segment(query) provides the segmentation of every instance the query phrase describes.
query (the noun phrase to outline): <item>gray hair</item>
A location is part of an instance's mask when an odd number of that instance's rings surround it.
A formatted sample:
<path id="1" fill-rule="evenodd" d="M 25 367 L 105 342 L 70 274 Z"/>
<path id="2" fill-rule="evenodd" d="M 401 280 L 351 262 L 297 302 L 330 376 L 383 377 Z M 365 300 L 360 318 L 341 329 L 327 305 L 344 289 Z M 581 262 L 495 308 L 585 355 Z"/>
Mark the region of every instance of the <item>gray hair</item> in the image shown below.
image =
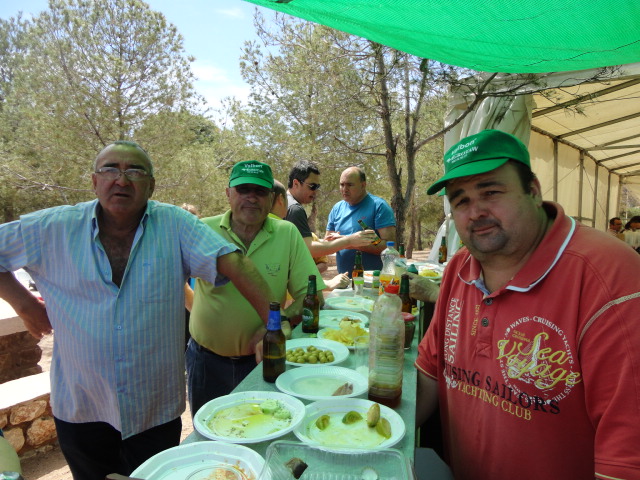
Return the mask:
<path id="1" fill-rule="evenodd" d="M 137 150 L 140 155 L 148 162 L 150 171 L 148 172 L 152 178 L 154 175 L 154 170 L 153 163 L 148 153 L 137 143 L 133 141 L 122 140 L 118 140 L 104 147 L 100 152 L 95 158 L 93 164 L 93 170 L 96 171 L 97 169 L 98 160 L 101 154 L 106 150 L 115 146 L 122 146 L 128 148 Z"/>

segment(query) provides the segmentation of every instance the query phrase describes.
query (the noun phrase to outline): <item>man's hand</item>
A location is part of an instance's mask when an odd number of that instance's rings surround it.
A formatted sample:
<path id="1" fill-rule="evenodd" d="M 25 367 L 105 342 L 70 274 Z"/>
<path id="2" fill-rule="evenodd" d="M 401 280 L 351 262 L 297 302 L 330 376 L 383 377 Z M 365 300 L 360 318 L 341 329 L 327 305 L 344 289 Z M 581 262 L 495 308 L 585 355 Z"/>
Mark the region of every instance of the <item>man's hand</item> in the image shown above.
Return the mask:
<path id="1" fill-rule="evenodd" d="M 262 361 L 263 357 L 263 339 L 266 332 L 266 328 L 261 326 L 254 334 L 250 340 L 248 345 L 250 350 L 251 350 L 249 354 L 253 353 L 255 354 L 256 364 L 258 364 Z"/>
<path id="2" fill-rule="evenodd" d="M 21 317 L 29 333 L 37 339 L 41 339 L 45 335 L 52 333 L 52 327 L 46 311 L 44 302 L 36 297 L 17 280 L 12 272 L 2 272 L 0 275 L 0 297 L 6 300 L 12 307 L 15 311 L 17 315 Z"/>
<path id="3" fill-rule="evenodd" d="M 426 277 L 424 277 L 411 273 L 407 273 L 409 276 L 410 296 L 418 300 L 425 302 L 435 303 L 439 294 L 439 285 Z"/>
<path id="4" fill-rule="evenodd" d="M 378 237 L 374 230 L 363 230 L 352 234 L 347 237 L 349 243 L 349 247 L 353 249 L 358 249 L 362 247 L 370 246 Z"/>
<path id="5" fill-rule="evenodd" d="M 349 285 L 351 280 L 346 273 L 340 273 L 335 276 L 329 280 L 325 280 L 325 284 L 328 290 L 332 290 L 338 288 L 345 288 Z"/>
<path id="6" fill-rule="evenodd" d="M 53 330 L 47 314 L 44 302 L 32 295 L 34 301 L 24 305 L 18 310 L 16 308 L 16 313 L 20 316 L 30 334 L 37 339 L 41 339 L 45 335 L 51 334 Z"/>

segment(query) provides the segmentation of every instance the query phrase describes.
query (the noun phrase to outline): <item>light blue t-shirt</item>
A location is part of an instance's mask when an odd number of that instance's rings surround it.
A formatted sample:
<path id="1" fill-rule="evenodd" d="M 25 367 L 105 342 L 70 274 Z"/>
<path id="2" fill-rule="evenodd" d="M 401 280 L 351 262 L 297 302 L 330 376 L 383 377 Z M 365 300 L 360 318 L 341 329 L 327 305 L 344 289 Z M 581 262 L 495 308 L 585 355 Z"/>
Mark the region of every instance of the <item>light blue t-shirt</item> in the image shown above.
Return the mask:
<path id="1" fill-rule="evenodd" d="M 327 231 L 337 231 L 344 235 L 348 235 L 362 230 L 357 220 L 362 219 L 368 227 L 375 230 L 396 225 L 393 210 L 384 199 L 368 193 L 361 202 L 353 206 L 343 200 L 334 205 L 328 217 Z M 344 249 L 336 253 L 337 268 L 339 273 L 347 273 L 351 275 L 355 259 L 355 249 Z M 365 270 L 374 270 L 382 268 L 382 262 L 379 255 L 375 255 L 364 252 L 362 254 L 363 266 Z"/>
<path id="2" fill-rule="evenodd" d="M 71 206 L 56 207 L 21 216 L 20 220 L 0 225 L 0 271 L 5 272 L 23 268 L 33 277 L 46 304 L 47 313 L 54 330 L 54 347 L 51 368 L 52 406 L 54 415 L 63 421 L 75 423 L 103 421 L 110 424 L 126 438 L 177 418 L 185 409 L 184 346 L 184 283 L 189 276 L 204 278 L 219 286 L 229 281 L 217 273 L 217 257 L 238 250 L 191 214 L 176 206 L 150 201 L 137 229 L 120 288 L 112 282 L 110 263 L 98 236 L 97 200 Z"/>

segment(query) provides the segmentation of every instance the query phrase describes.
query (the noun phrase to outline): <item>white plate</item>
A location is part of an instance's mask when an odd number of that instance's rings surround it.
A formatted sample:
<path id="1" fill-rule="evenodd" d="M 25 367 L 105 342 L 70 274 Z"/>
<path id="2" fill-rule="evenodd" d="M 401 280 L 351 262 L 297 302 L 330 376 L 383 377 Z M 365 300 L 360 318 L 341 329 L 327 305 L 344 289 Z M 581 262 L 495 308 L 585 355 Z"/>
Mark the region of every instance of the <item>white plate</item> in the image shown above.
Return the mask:
<path id="1" fill-rule="evenodd" d="M 286 364 L 301 367 L 315 367 L 335 365 L 342 363 L 349 357 L 349 349 L 344 345 L 342 343 L 330 340 L 325 340 L 317 338 L 301 338 L 297 339 L 291 339 L 286 341 L 286 349 L 302 348 L 305 349 L 309 346 L 313 346 L 325 350 L 331 350 L 334 356 L 334 362 L 312 364 L 306 363 L 304 364 L 286 361 Z"/>
<path id="2" fill-rule="evenodd" d="M 294 429 L 294 433 L 299 440 L 308 445 L 330 451 L 340 452 L 349 451 L 374 451 L 386 449 L 396 444 L 404 437 L 406 429 L 404 422 L 398 413 L 384 405 L 380 405 L 381 417 L 387 419 L 391 426 L 391 437 L 375 445 L 367 444 L 369 440 L 376 442 L 375 429 L 370 429 L 366 424 L 366 416 L 369 409 L 374 402 L 365 399 L 347 398 L 345 399 L 325 400 L 312 403 L 306 407 L 306 414 L 304 420 Z M 351 425 L 344 425 L 341 421 L 342 417 L 349 411 L 356 411 L 364 418 Z M 323 415 L 330 415 L 330 426 L 321 432 L 315 425 L 317 418 Z M 330 431 L 332 425 L 335 425 L 335 430 Z"/>
<path id="3" fill-rule="evenodd" d="M 137 468 L 131 475 L 146 480 L 182 480 L 189 479 L 197 480 L 209 478 L 215 478 L 213 474 L 217 468 L 222 471 L 227 470 L 236 474 L 237 480 L 253 480 L 257 479 L 265 463 L 263 457 L 248 447 L 221 442 L 201 441 L 177 446 L 161 452 L 150 458 Z"/>
<path id="4" fill-rule="evenodd" d="M 333 340 L 326 338 L 325 340 L 325 336 L 329 331 L 333 331 L 340 330 L 339 328 L 326 328 L 319 330 L 317 336 L 321 339 L 325 341 L 333 341 L 340 344 L 344 346 L 349 350 L 353 350 L 354 348 L 353 344 L 346 345 L 341 342 Z M 370 329 L 362 327 L 364 328 L 362 329 L 368 334 L 369 330 Z"/>
<path id="5" fill-rule="evenodd" d="M 359 326 L 366 327 L 368 324 L 369 320 L 367 316 L 361 313 L 344 310 L 332 310 L 320 310 L 319 317 L 319 327 L 324 328 L 339 328 L 341 320 L 345 317 L 360 320 Z"/>
<path id="6" fill-rule="evenodd" d="M 419 274 L 425 271 L 429 271 L 437 275 L 420 275 L 435 282 L 438 283 L 442 280 L 443 272 L 443 268 L 432 264 L 427 265 L 418 266 L 418 270 Z"/>
<path id="7" fill-rule="evenodd" d="M 296 398 L 279 392 L 254 391 L 231 394 L 214 399 L 202 406 L 195 415 L 193 423 L 196 430 L 201 434 L 209 439 L 225 441 L 231 443 L 256 443 L 280 437 L 292 431 L 302 420 L 304 416 L 304 404 Z M 239 407 L 248 408 L 252 405 L 258 405 L 267 400 L 273 400 L 277 401 L 290 412 L 291 416 L 288 422 L 273 418 L 252 426 L 256 426 L 256 431 L 246 434 L 244 430 L 237 428 L 233 434 L 209 426 L 209 422 L 218 414 L 224 410 Z M 237 419 L 228 422 L 229 427 L 242 426 L 241 422 Z M 254 415 L 255 418 L 263 419 L 265 417 Z M 278 430 L 273 431 L 274 427 Z"/>
<path id="8" fill-rule="evenodd" d="M 347 310 L 357 312 L 371 312 L 373 308 L 374 300 L 368 298 L 356 296 L 339 296 L 335 297 L 330 297 L 325 300 L 325 307 L 337 310 Z"/>
<path id="9" fill-rule="evenodd" d="M 292 369 L 287 371 L 279 376 L 276 381 L 276 387 L 283 392 L 307 400 L 317 400 L 341 398 L 356 397 L 365 393 L 368 389 L 368 379 L 351 369 L 342 367 L 332 367 L 330 366 L 317 368 L 311 371 L 300 369 Z M 333 396 L 334 392 L 345 383 L 349 383 L 353 385 L 353 389 L 352 393 L 338 396 Z"/>

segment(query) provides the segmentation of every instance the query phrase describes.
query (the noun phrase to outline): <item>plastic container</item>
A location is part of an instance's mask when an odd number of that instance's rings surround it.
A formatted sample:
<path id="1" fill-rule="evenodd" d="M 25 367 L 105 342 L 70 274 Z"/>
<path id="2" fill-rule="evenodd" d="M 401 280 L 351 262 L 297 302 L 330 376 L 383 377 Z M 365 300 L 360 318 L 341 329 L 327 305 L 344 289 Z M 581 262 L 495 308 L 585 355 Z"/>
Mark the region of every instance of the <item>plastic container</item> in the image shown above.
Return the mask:
<path id="1" fill-rule="evenodd" d="M 405 328 L 404 350 L 410 349 L 415 335 L 416 325 L 416 318 L 415 314 L 403 312 L 402 314 L 404 322 Z"/>
<path id="2" fill-rule="evenodd" d="M 380 271 L 380 278 L 379 295 L 383 294 L 387 285 L 392 284 L 399 285 L 399 277 L 396 276 L 396 262 L 399 258 L 399 252 L 394 248 L 395 243 L 391 241 L 387 242 L 387 247 L 381 254 L 381 258 L 383 263 L 383 267 Z"/>
<path id="3" fill-rule="evenodd" d="M 384 293 L 379 297 L 374 306 L 369 325 L 370 344 L 369 357 L 369 388 L 368 399 L 393 408 L 397 407 L 400 403 L 402 391 L 402 383 L 404 359 L 404 346 L 405 326 L 401 311 L 402 302 L 397 294 L 399 287 L 395 285 L 388 285 Z"/>
<path id="4" fill-rule="evenodd" d="M 265 466 L 257 480 L 288 480 L 295 479 L 291 471 L 285 464 L 295 456 L 305 462 L 307 466 L 300 478 L 312 480 L 362 480 L 365 469 L 373 469 L 377 474 L 379 480 L 404 480 L 412 478 L 407 458 L 397 449 L 388 449 L 364 453 L 345 453 L 331 452 L 315 448 L 302 443 L 291 441 L 279 440 L 271 443 L 267 449 Z"/>
<path id="5" fill-rule="evenodd" d="M 371 288 L 374 289 L 378 290 L 380 287 L 380 270 L 374 270 L 372 274 L 372 279 Z"/>

